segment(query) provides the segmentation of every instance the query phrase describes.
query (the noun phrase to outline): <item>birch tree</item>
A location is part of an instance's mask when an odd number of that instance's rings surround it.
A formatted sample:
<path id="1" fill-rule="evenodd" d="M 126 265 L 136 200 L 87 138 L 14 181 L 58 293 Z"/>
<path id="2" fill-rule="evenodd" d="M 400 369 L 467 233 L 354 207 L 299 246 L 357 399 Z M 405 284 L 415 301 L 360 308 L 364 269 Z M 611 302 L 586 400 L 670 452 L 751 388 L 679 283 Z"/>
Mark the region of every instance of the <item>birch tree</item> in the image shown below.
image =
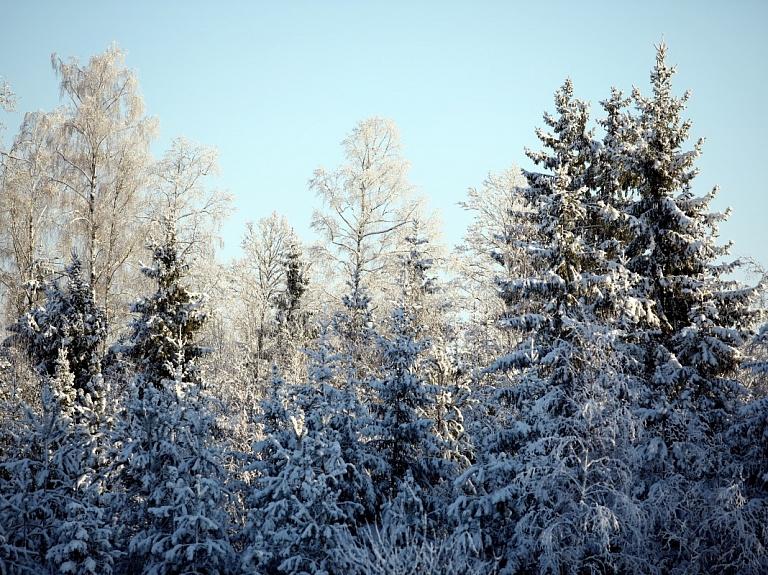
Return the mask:
<path id="1" fill-rule="evenodd" d="M 248 222 L 241 245 L 245 256 L 234 262 L 233 269 L 236 280 L 236 289 L 244 306 L 239 323 L 244 342 L 250 351 L 252 357 L 254 376 L 258 379 L 264 375 L 268 363 L 273 361 L 275 350 L 271 349 L 276 331 L 276 323 L 280 297 L 285 294 L 287 282 L 286 263 L 291 247 L 296 245 L 297 239 L 285 217 L 275 212 L 257 222 Z"/>
<path id="2" fill-rule="evenodd" d="M 311 226 L 326 240 L 324 252 L 344 280 L 351 284 L 360 282 L 369 288 L 381 289 L 385 282 L 381 279 L 397 267 L 397 254 L 404 251 L 408 224 L 422 210 L 422 199 L 415 194 L 415 188 L 406 178 L 411 164 L 403 157 L 399 133 L 393 121 L 376 117 L 358 123 L 342 143 L 347 161 L 331 173 L 321 167 L 316 170 L 309 184 L 310 188 L 323 203 L 323 209 L 314 210 Z"/>
<path id="3" fill-rule="evenodd" d="M 36 295 L 40 295 L 40 281 L 57 255 L 61 218 L 53 170 L 53 157 L 47 144 L 47 138 L 57 126 L 58 114 L 50 114 L 41 111 L 26 114 L 10 149 L 3 156 L 0 185 L 2 189 L 0 196 L 0 267 L 0 279 L 5 299 L 5 313 L 10 317 L 18 317 L 29 310 L 36 301 Z"/>
<path id="4" fill-rule="evenodd" d="M 461 244 L 453 255 L 456 273 L 453 282 L 462 309 L 470 314 L 466 329 L 466 339 L 470 348 L 468 352 L 478 365 L 487 364 L 515 342 L 511 332 L 500 327 L 497 321 L 508 307 L 498 295 L 497 280 L 530 275 L 533 271 L 531 258 L 522 245 L 526 238 L 532 239 L 535 233 L 532 215 L 525 203 L 522 190 L 526 181 L 519 167 L 514 165 L 499 174 L 490 173 L 480 188 L 469 190 L 465 201 L 459 202 L 460 206 L 474 215 Z"/>
<path id="5" fill-rule="evenodd" d="M 15 93 L 13 93 L 7 80 L 4 77 L 1 85 L 0 83 L 0 106 L 5 112 L 10 113 L 15 112 L 17 101 Z M 5 127 L 3 122 L 0 122 L 0 131 L 2 131 Z"/>
<path id="6" fill-rule="evenodd" d="M 151 170 L 148 210 L 147 216 L 151 224 L 150 233 L 156 235 L 164 233 L 164 222 L 166 218 L 175 222 L 177 247 L 185 258 L 201 257 L 210 258 L 215 257 L 215 250 L 221 243 L 219 232 L 224 221 L 230 213 L 232 196 L 225 191 L 210 187 L 210 179 L 221 175 L 217 160 L 218 153 L 215 148 L 196 144 L 185 137 L 176 137 L 162 159 L 154 164 Z"/>
<path id="7" fill-rule="evenodd" d="M 143 245 L 145 236 L 138 216 L 145 197 L 146 178 L 150 160 L 149 146 L 156 134 L 157 121 L 144 115 L 144 105 L 135 72 L 124 66 L 125 52 L 113 44 L 104 53 L 94 56 L 83 66 L 76 57 L 66 62 L 53 53 L 52 66 L 60 81 L 61 96 L 67 101 L 61 111 L 63 118 L 59 128 L 50 135 L 50 144 L 56 159 L 56 182 L 66 206 L 68 243 L 82 255 L 87 282 L 95 288 L 98 304 L 105 308 L 109 318 L 115 315 L 123 292 L 128 291 L 126 278 L 130 256 Z"/>

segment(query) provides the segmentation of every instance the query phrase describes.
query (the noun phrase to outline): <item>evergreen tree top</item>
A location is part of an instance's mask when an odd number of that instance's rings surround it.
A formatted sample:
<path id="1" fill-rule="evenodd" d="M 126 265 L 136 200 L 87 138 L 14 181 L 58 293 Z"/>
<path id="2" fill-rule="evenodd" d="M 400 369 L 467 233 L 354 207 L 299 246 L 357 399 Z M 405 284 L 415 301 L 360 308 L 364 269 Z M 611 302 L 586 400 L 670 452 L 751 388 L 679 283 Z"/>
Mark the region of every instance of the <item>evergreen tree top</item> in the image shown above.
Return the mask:
<path id="1" fill-rule="evenodd" d="M 154 241 L 147 246 L 152 252 L 152 266 L 142 266 L 142 273 L 156 281 L 157 290 L 153 295 L 142 298 L 132 305 L 132 310 L 137 316 L 131 324 L 131 332 L 126 342 L 120 346 L 121 350 L 137 363 L 138 372 L 143 374 L 153 386 L 161 385 L 163 380 L 174 380 L 181 369 L 183 381 L 195 381 L 197 369 L 193 362 L 208 350 L 197 344 L 196 337 L 207 317 L 202 310 L 204 296 L 190 292 L 183 283 L 189 266 L 180 253 L 175 240 L 175 228 L 173 222 L 167 221 L 165 239 L 161 242 Z"/>

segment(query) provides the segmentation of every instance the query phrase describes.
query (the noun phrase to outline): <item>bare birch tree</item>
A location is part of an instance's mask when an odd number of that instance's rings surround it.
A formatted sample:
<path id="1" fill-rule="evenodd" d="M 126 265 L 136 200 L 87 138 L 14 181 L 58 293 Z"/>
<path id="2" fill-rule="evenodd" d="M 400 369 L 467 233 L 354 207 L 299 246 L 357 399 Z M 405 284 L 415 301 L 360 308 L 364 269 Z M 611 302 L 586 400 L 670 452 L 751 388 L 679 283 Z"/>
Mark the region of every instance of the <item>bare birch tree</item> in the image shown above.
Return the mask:
<path id="1" fill-rule="evenodd" d="M 232 195 L 209 185 L 210 180 L 221 175 L 217 160 L 218 153 L 215 148 L 196 144 L 185 137 L 178 137 L 173 140 L 171 147 L 160 160 L 155 163 L 151 171 L 150 198 L 147 215 L 151 225 L 150 234 L 162 231 L 163 220 L 169 218 L 175 221 L 177 232 L 177 244 L 185 258 L 196 257 L 213 258 L 217 247 L 221 246 L 220 229 L 231 211 Z"/>
<path id="2" fill-rule="evenodd" d="M 46 143 L 49 133 L 55 128 L 57 117 L 40 111 L 26 114 L 19 131 L 7 153 L 3 154 L 2 170 L 0 177 L 0 275 L 4 300 L 5 325 L 29 310 L 33 304 L 35 289 L 29 283 L 46 274 L 50 263 L 57 257 L 56 246 L 60 222 L 56 190 L 53 182 L 52 157 Z"/>
<path id="3" fill-rule="evenodd" d="M 286 291 L 286 268 L 285 264 L 290 248 L 296 241 L 295 235 L 285 216 L 274 212 L 269 216 L 256 222 L 248 222 L 241 246 L 245 257 L 234 261 L 233 270 L 240 302 L 243 307 L 238 323 L 239 330 L 244 343 L 249 350 L 255 379 L 267 373 L 265 369 L 273 359 L 269 342 L 276 329 L 276 316 L 279 296 Z"/>
<path id="4" fill-rule="evenodd" d="M 323 209 L 314 211 L 311 226 L 326 240 L 323 252 L 344 280 L 352 284 L 360 282 L 369 289 L 380 289 L 397 277 L 398 256 L 409 249 L 405 237 L 410 230 L 407 224 L 420 214 L 423 202 L 406 176 L 411 164 L 403 158 L 399 132 L 392 120 L 373 117 L 358 124 L 342 143 L 348 161 L 332 172 L 318 167 L 309 183 L 310 188 L 323 203 Z"/>

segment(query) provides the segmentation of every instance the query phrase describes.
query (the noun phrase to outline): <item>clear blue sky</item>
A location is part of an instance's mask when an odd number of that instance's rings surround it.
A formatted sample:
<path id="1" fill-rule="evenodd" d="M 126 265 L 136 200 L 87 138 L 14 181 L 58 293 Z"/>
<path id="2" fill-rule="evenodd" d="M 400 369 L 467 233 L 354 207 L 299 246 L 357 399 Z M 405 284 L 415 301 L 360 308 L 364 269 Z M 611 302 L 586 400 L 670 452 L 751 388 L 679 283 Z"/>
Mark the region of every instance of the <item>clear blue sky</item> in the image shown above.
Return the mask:
<path id="1" fill-rule="evenodd" d="M 128 53 L 126 64 L 137 71 L 149 114 L 160 117 L 161 135 L 156 151 L 159 156 L 174 136 L 182 135 L 218 148 L 223 174 L 218 183 L 233 192 L 237 211 L 226 227 L 227 255 L 236 254 L 245 222 L 281 211 L 304 239 L 311 239 L 309 220 L 316 203 L 306 184 L 319 164 L 331 169 L 343 160 L 339 143 L 358 121 L 376 115 L 393 118 L 401 131 L 406 156 L 412 163 L 411 179 L 442 214 L 447 242 L 458 243 L 469 219 L 456 204 L 470 187 L 480 186 L 488 171 L 500 172 L 514 162 L 530 168 L 522 148 L 539 146 L 534 131 L 544 110 L 553 110 L 552 95 L 568 75 L 574 80 L 576 95 L 592 102 L 595 115 L 613 85 L 629 92 L 633 84 L 646 92 L 656 44 L 664 34 L 671 63 L 677 63 L 676 92 L 694 91 L 686 114 L 693 122 L 692 137 L 707 137 L 695 190 L 702 195 L 717 183 L 722 187 L 716 209 L 731 205 L 735 211 L 720 235 L 736 240 L 735 254 L 751 254 L 768 265 L 765 222 L 768 194 L 764 178 L 768 60 L 768 2 L 755 0 L 526 2 L 504 1 L 358 1 L 314 2 L 113 1 L 11 1 L 0 9 L 0 71 L 20 98 L 20 112 L 59 106 L 57 81 L 50 65 L 50 53 L 87 59 L 116 40 Z M 12 135 L 21 118 L 5 118 Z"/>

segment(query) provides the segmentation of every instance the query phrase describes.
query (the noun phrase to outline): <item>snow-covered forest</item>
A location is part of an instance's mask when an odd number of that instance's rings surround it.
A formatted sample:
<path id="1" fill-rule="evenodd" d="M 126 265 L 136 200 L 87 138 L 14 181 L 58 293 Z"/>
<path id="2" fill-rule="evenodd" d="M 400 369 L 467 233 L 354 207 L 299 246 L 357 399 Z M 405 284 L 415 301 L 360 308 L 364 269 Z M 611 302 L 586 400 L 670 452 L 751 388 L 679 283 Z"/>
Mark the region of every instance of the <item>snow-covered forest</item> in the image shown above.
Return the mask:
<path id="1" fill-rule="evenodd" d="M 85 62 L 51 57 L 61 92 L 61 108 L 26 113 L 11 143 L 0 151 L 0 317 L 6 329 L 0 349 L 0 574 L 474 574 L 756 574 L 768 572 L 768 346 L 762 269 L 757 263 L 733 261 L 717 227 L 727 216 L 708 207 L 719 190 L 695 179 L 703 141 L 691 141 L 686 92 L 678 92 L 663 42 L 650 66 L 652 93 L 611 89 L 593 111 L 566 78 L 536 133 L 541 148 L 523 151 L 535 169 L 490 174 L 461 204 L 473 216 L 460 247 L 443 246 L 439 221 L 408 178 L 409 166 L 394 122 L 376 117 L 359 121 L 342 142 L 345 164 L 306 175 L 317 202 L 310 230 L 297 230 L 280 214 L 257 214 L 242 233 L 242 257 L 224 263 L 215 255 L 232 198 L 216 188 L 216 150 L 178 137 L 160 158 L 151 152 L 158 121 L 146 115 L 136 76 L 115 45 Z M 17 107 L 12 85 L 2 85 L 0 103 L 7 111 Z"/>

